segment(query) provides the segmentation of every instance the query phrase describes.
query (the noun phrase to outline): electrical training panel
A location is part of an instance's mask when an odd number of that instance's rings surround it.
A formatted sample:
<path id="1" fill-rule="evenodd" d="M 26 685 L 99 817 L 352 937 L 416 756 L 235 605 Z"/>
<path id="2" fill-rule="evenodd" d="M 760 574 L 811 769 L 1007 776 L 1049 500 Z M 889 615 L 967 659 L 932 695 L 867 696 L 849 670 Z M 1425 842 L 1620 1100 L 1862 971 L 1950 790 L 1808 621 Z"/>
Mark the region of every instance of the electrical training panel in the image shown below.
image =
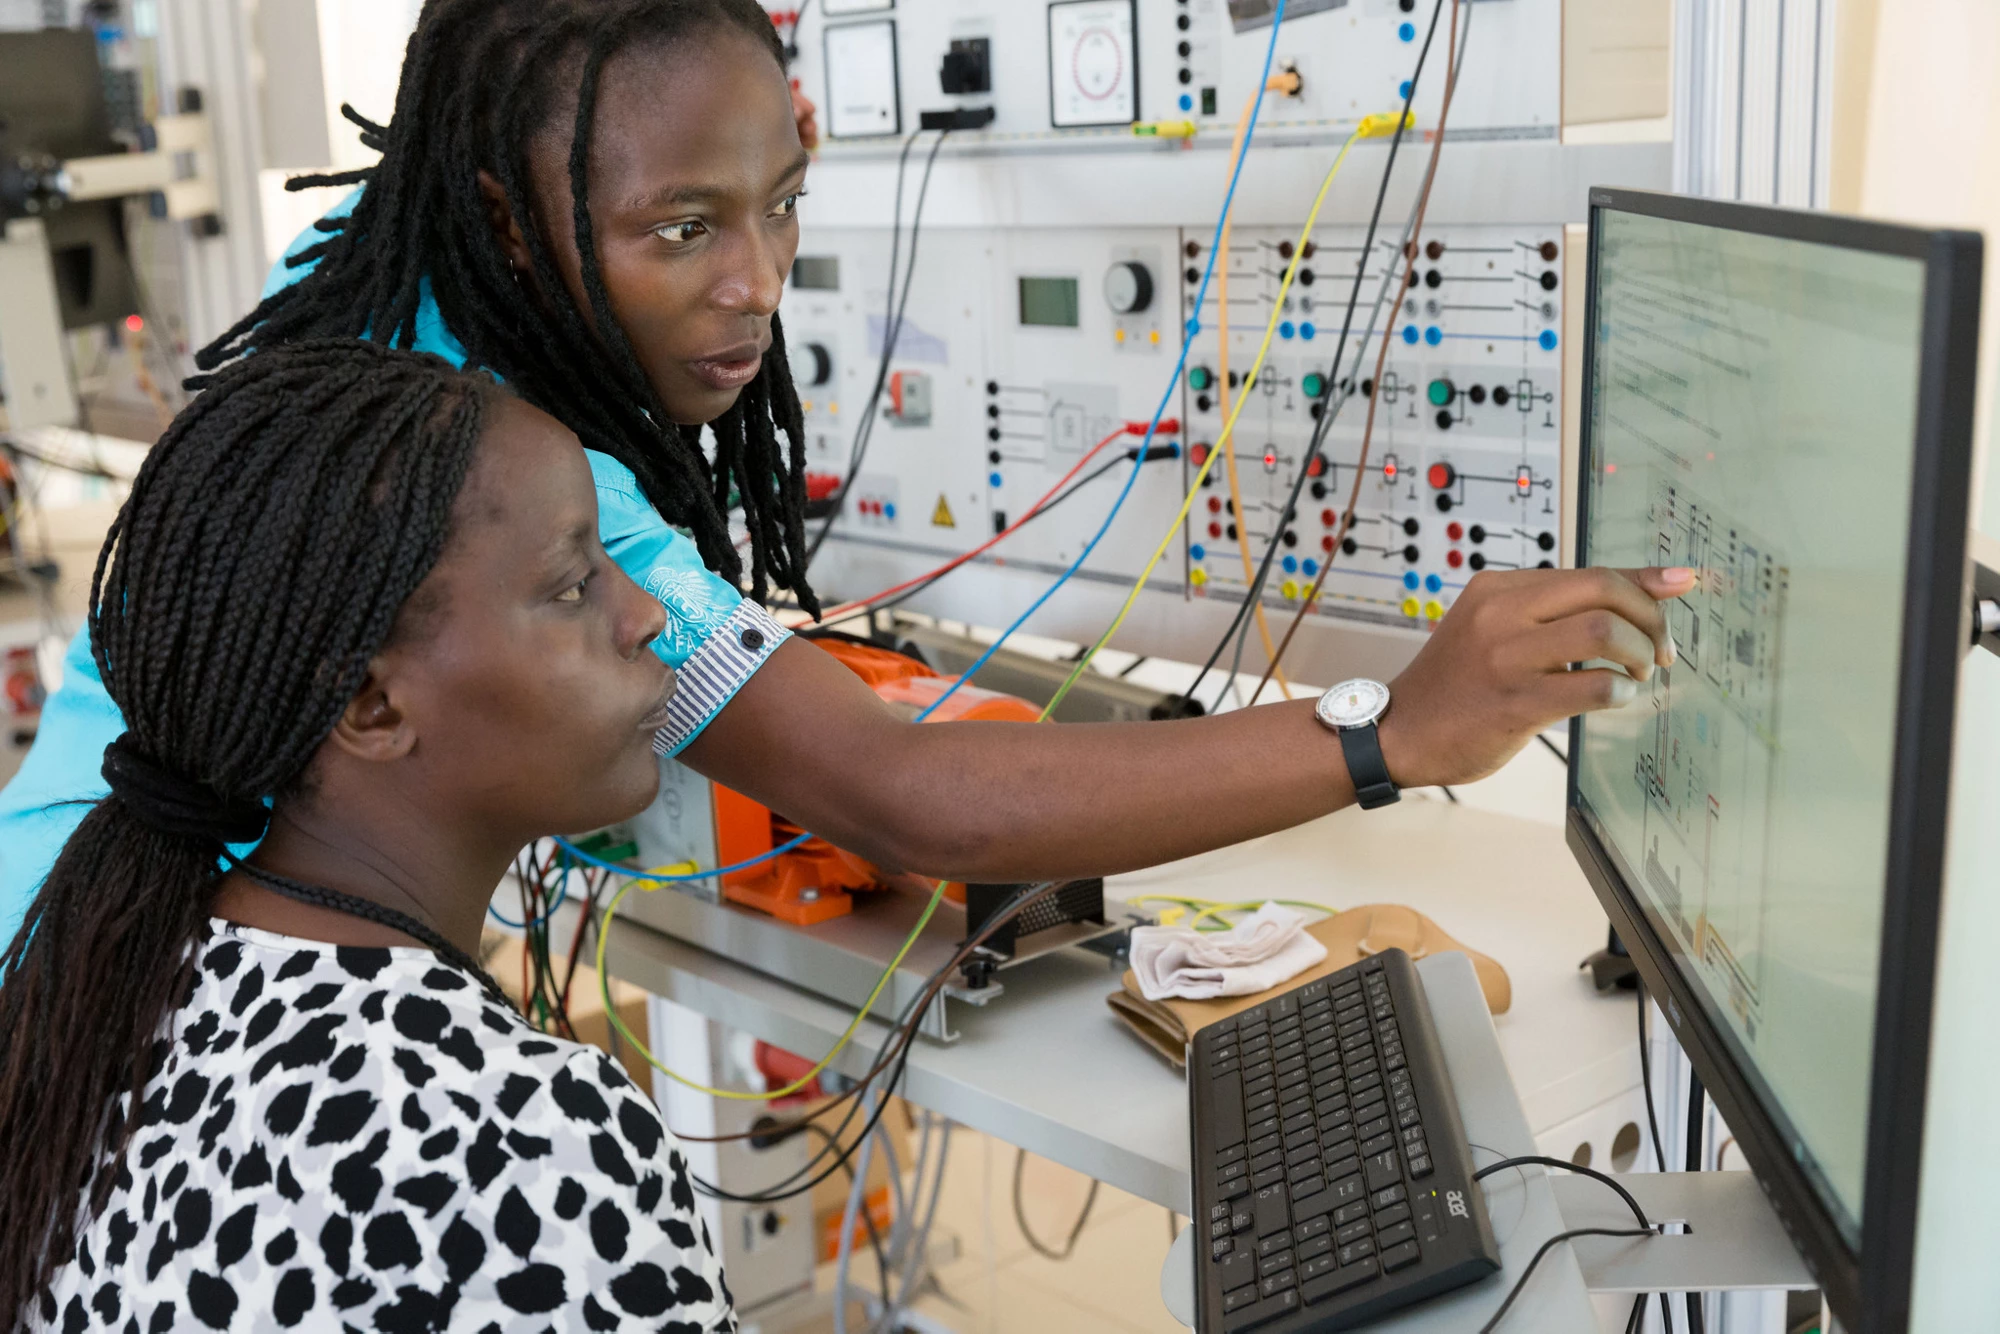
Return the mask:
<path id="1" fill-rule="evenodd" d="M 1020 518 L 1106 436 L 1159 410 L 1181 425 L 1143 465 L 1103 542 L 1027 628 L 1090 642 L 1173 529 L 1119 647 L 1202 660 L 1244 598 L 1269 543 L 1279 543 L 1261 597 L 1277 625 L 1289 620 L 1325 562 L 1334 562 L 1292 655 L 1303 678 L 1325 679 L 1358 633 L 1406 659 L 1476 571 L 1558 564 L 1562 551 L 1565 223 L 1580 222 L 1589 184 L 1665 185 L 1665 151 L 1595 152 L 1561 143 L 1561 0 L 1467 0 L 1457 6 L 1464 54 L 1432 197 L 1415 244 L 1403 244 L 1442 104 L 1452 3 L 1444 0 L 1371 247 L 1361 250 L 1389 151 L 1386 139 L 1356 143 L 1303 250 L 1297 238 L 1326 170 L 1362 117 L 1399 109 L 1426 39 L 1436 0 L 1293 0 L 1278 37 L 1271 69 L 1300 76 L 1297 95 L 1267 92 L 1235 194 L 1227 280 L 1227 379 L 1221 339 L 1222 273 L 1194 308 L 1229 178 L 1231 135 L 1254 92 L 1269 43 L 1271 0 L 842 0 L 800 23 L 793 74 L 821 110 L 826 139 L 809 176 L 799 255 L 782 311 L 806 418 L 812 494 L 840 492 L 890 324 L 890 214 L 899 152 L 918 133 L 904 170 L 899 272 L 934 133 L 918 132 L 928 113 L 962 118 L 941 148 L 926 192 L 913 281 L 864 459 L 812 574 L 825 602 L 871 594 L 970 550 Z M 1104 447 L 1059 504 L 909 604 L 957 620 L 1004 625 L 1079 556 L 1126 484 L 1137 436 Z M 1179 525 L 1172 524 L 1231 407 L 1248 395 L 1233 434 L 1234 472 L 1218 458 Z M 1296 263 L 1261 372 L 1247 383 L 1288 265 Z M 1311 458 L 1315 399 L 1332 381 L 1335 417 Z M 1278 522 L 1301 467 L 1309 473 L 1290 523 Z M 1355 470 L 1371 410 L 1374 426 L 1359 492 Z M 1184 331 L 1199 317 L 1182 374 L 1173 375 Z M 1343 543 L 1336 529 L 1352 493 L 1356 518 Z"/>

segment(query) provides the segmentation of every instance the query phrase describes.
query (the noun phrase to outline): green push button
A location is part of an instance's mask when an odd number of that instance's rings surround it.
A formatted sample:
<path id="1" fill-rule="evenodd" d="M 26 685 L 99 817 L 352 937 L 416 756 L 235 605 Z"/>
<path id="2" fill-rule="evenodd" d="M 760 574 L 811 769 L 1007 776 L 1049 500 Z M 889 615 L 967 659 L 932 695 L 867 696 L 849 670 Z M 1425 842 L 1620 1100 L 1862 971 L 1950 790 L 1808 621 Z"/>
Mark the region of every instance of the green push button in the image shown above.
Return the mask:
<path id="1" fill-rule="evenodd" d="M 1302 380 L 1302 389 L 1306 396 L 1313 399 L 1319 398 L 1324 392 L 1326 385 L 1326 376 L 1316 372 L 1305 374 Z"/>
<path id="2" fill-rule="evenodd" d="M 1208 390 L 1214 383 L 1214 376 L 1212 371 L 1206 367 L 1198 366 L 1188 370 L 1187 377 L 1189 387 L 1198 392 Z"/>
<path id="3" fill-rule="evenodd" d="M 1429 383 L 1428 390 L 1428 399 L 1431 404 L 1441 407 L 1448 405 L 1454 396 L 1455 391 L 1450 379 L 1440 378 Z"/>

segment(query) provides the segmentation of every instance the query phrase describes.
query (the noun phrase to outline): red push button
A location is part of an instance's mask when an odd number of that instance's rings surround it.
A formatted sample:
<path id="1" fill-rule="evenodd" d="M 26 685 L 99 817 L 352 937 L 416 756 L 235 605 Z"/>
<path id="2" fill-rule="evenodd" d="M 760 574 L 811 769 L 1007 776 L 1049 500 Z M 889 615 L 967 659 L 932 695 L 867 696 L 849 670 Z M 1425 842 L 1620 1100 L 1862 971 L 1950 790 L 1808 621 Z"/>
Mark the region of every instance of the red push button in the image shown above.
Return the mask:
<path id="1" fill-rule="evenodd" d="M 1438 462 L 1430 465 L 1427 471 L 1427 478 L 1430 486 L 1437 490 L 1443 490 L 1452 486 L 1456 479 L 1455 470 L 1451 464 L 1444 462 Z"/>

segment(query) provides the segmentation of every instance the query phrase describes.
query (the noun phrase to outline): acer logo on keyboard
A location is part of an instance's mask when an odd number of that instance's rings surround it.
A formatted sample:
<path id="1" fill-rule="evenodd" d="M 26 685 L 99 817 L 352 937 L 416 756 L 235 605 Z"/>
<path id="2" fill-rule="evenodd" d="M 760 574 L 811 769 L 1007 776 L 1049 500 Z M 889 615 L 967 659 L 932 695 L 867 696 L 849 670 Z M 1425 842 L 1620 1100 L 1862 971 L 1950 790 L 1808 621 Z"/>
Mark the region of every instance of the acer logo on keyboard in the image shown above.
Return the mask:
<path id="1" fill-rule="evenodd" d="M 1462 1219 L 1469 1219 L 1469 1211 L 1463 1193 L 1457 1190 L 1450 1190 L 1445 1193 L 1448 1213 L 1452 1216 Z"/>

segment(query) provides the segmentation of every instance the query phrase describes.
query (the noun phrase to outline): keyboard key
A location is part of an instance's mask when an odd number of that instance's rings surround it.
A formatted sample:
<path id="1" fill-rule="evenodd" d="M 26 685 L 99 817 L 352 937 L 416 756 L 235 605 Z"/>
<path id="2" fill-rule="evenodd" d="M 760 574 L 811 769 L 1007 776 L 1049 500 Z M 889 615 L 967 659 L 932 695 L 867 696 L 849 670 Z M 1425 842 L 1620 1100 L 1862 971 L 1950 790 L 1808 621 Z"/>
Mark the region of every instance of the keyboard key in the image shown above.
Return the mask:
<path id="1" fill-rule="evenodd" d="M 1283 1118 L 1289 1118 L 1312 1110 L 1312 1102 L 1310 1096 L 1296 1096 L 1280 1104 L 1279 1115 Z"/>
<path id="2" fill-rule="evenodd" d="M 1363 1159 L 1363 1173 L 1370 1191 L 1378 1191 L 1400 1180 L 1398 1159 L 1395 1150 L 1391 1149 Z"/>
<path id="3" fill-rule="evenodd" d="M 1259 1291 L 1264 1297 L 1269 1298 L 1291 1289 L 1295 1289 L 1297 1281 L 1295 1271 L 1289 1267 L 1260 1280 Z"/>
<path id="4" fill-rule="evenodd" d="M 1399 1183 L 1374 1191 L 1369 1197 L 1369 1202 L 1376 1209 L 1383 1208 L 1391 1204 L 1403 1202 L 1408 1198 L 1406 1188 Z"/>
<path id="5" fill-rule="evenodd" d="M 1385 1067 L 1392 1072 L 1405 1069 L 1407 1065 L 1406 1058 L 1400 1048 L 1392 1053 L 1384 1052 Z"/>
<path id="6" fill-rule="evenodd" d="M 1391 1126 L 1386 1115 L 1365 1119 L 1357 1118 L 1356 1136 L 1365 1139 L 1369 1139 L 1389 1131 Z"/>
<path id="7" fill-rule="evenodd" d="M 1236 1291 L 1224 1294 L 1223 1309 L 1226 1315 L 1235 1311 L 1246 1305 L 1259 1300 L 1259 1295 L 1254 1285 L 1237 1289 Z"/>
<path id="8" fill-rule="evenodd" d="M 1267 1256 L 1287 1251 L 1291 1248 L 1293 1233 L 1287 1229 L 1260 1238 L 1258 1242 L 1258 1252 L 1260 1256 Z"/>
<path id="9" fill-rule="evenodd" d="M 1291 1184 L 1293 1200 L 1298 1208 L 1307 1208 L 1320 1195 L 1326 1190 L 1324 1177 L 1314 1175 L 1301 1180 L 1293 1180 Z"/>
<path id="10" fill-rule="evenodd" d="M 1327 1255 L 1302 1261 L 1298 1271 L 1298 1277 L 1301 1283 L 1307 1283 L 1332 1273 L 1338 1267 L 1334 1256 Z"/>
<path id="11" fill-rule="evenodd" d="M 1342 1265 L 1349 1264 L 1374 1253 L 1375 1248 L 1372 1238 L 1362 1238 L 1338 1248 L 1336 1253 Z"/>
<path id="12" fill-rule="evenodd" d="M 1299 1002 L 1295 993 L 1285 993 L 1273 999 L 1269 1006 L 1269 1010 L 1273 1019 L 1296 1015 L 1298 1011 Z"/>
<path id="13" fill-rule="evenodd" d="M 1363 1140 L 1360 1145 L 1360 1152 L 1366 1158 L 1372 1158 L 1383 1154 L 1394 1147 L 1395 1143 L 1394 1137 L 1386 1131 L 1369 1139 Z"/>
<path id="14" fill-rule="evenodd" d="M 1218 1166 L 1226 1164 L 1248 1157 L 1247 1149 L 1241 1145 L 1236 1145 L 1216 1152 L 1213 1156 L 1213 1160 Z"/>
<path id="15" fill-rule="evenodd" d="M 1287 1169 L 1295 1168 L 1303 1164 L 1316 1164 L 1319 1160 L 1320 1152 L 1317 1142 L 1309 1137 L 1293 1144 L 1285 1150 Z"/>
<path id="16" fill-rule="evenodd" d="M 1420 1124 L 1406 1126 L 1401 1132 L 1401 1137 L 1405 1143 L 1421 1143 L 1425 1138 L 1423 1129 Z"/>
<path id="17" fill-rule="evenodd" d="M 1259 1190 L 1254 1198 L 1255 1230 L 1260 1238 L 1287 1229 L 1290 1223 L 1287 1207 L 1287 1195 L 1283 1185 L 1272 1185 Z"/>
<path id="18" fill-rule="evenodd" d="M 1283 1139 L 1277 1134 L 1268 1134 L 1251 1140 L 1247 1149 L 1248 1154 L 1253 1157 L 1277 1148 L 1282 1147 Z"/>
<path id="19" fill-rule="evenodd" d="M 1304 1049 L 1303 1041 L 1299 1039 L 1293 1039 L 1283 1044 L 1275 1047 L 1272 1054 L 1274 1061 L 1281 1062 L 1303 1053 Z"/>
<path id="20" fill-rule="evenodd" d="M 1340 1267 L 1330 1275 L 1317 1280 L 1303 1288 L 1301 1294 L 1308 1303 L 1317 1303 L 1367 1282 L 1377 1277 L 1378 1269 L 1376 1259 L 1369 1257 L 1359 1260 L 1354 1264 Z"/>
<path id="21" fill-rule="evenodd" d="M 1412 1178 L 1421 1179 L 1430 1175 L 1433 1169 L 1432 1160 L 1426 1155 L 1412 1155 L 1408 1161 L 1409 1172 Z"/>
<path id="22" fill-rule="evenodd" d="M 1259 1257 L 1259 1272 L 1261 1276 L 1271 1277 L 1282 1274 L 1294 1268 L 1292 1252 L 1288 1249 Z"/>
<path id="23" fill-rule="evenodd" d="M 1288 1138 L 1294 1137 L 1314 1128 L 1315 1122 L 1314 1117 L 1309 1113 L 1300 1113 L 1284 1120 L 1281 1124 L 1281 1133 Z"/>
<path id="24" fill-rule="evenodd" d="M 1239 1247 L 1219 1261 L 1215 1268 L 1216 1286 L 1222 1291 L 1227 1293 L 1248 1285 L 1253 1285 L 1256 1280 L 1256 1257 L 1253 1251 Z"/>
<path id="25" fill-rule="evenodd" d="M 1373 1236 L 1373 1226 L 1370 1220 L 1364 1218 L 1340 1227 L 1334 1235 L 1335 1245 L 1346 1246 L 1358 1240 Z"/>
<path id="26" fill-rule="evenodd" d="M 1229 1237 L 1225 1236 L 1212 1241 L 1211 1248 L 1212 1259 L 1219 1260 L 1231 1253 L 1233 1249 L 1233 1242 Z"/>
<path id="27" fill-rule="evenodd" d="M 1211 1223 L 1211 1239 L 1228 1237 L 1230 1230 L 1227 1216 L 1216 1220 Z"/>
<path id="28" fill-rule="evenodd" d="M 1379 1260 L 1384 1272 L 1394 1272 L 1417 1262 L 1419 1255 L 1418 1244 L 1412 1239 L 1381 1252 Z"/>
<path id="29" fill-rule="evenodd" d="M 1253 1190 L 1261 1191 L 1278 1184 L 1284 1180 L 1284 1171 L 1281 1166 L 1250 1175 L 1249 1181 Z"/>
<path id="30" fill-rule="evenodd" d="M 1334 1225 L 1331 1219 L 1324 1214 L 1302 1220 L 1293 1230 L 1294 1235 L 1299 1241 L 1304 1242 L 1330 1232 Z"/>
<path id="31" fill-rule="evenodd" d="M 1211 1221 L 1226 1220 L 1230 1212 L 1227 1204 L 1223 1203 L 1212 1204 L 1210 1216 Z"/>
<path id="32" fill-rule="evenodd" d="M 1235 1334 L 1255 1328 L 1295 1312 L 1299 1309 L 1300 1295 L 1296 1288 L 1290 1288 L 1275 1295 L 1242 1307 L 1234 1313 L 1224 1315 L 1224 1334 Z"/>
<path id="33" fill-rule="evenodd" d="M 1276 1134 L 1279 1130 L 1279 1124 L 1276 1117 L 1265 1117 L 1252 1122 L 1245 1130 L 1244 1137 L 1254 1140 L 1268 1134 Z"/>
<path id="34" fill-rule="evenodd" d="M 1351 1095 L 1357 1093 L 1380 1086 L 1381 1078 L 1379 1073 L 1371 1072 L 1356 1076 L 1350 1072 L 1348 1080 Z"/>
<path id="35" fill-rule="evenodd" d="M 1354 1151 L 1355 1146 L 1351 1143 L 1329 1147 L 1327 1151 L 1326 1173 L 1330 1179 L 1337 1180 L 1360 1171 L 1361 1165 L 1359 1157 Z"/>
<path id="36" fill-rule="evenodd" d="M 1223 1165 L 1217 1171 L 1216 1178 L 1219 1183 L 1228 1181 L 1246 1175 L 1249 1170 L 1245 1162 L 1238 1160 Z"/>
<path id="37" fill-rule="evenodd" d="M 1361 1175 L 1351 1175 L 1343 1178 L 1336 1179 L 1329 1188 L 1334 1198 L 1334 1202 L 1336 1206 L 1363 1199 L 1366 1195 Z"/>
<path id="38" fill-rule="evenodd" d="M 1276 1148 L 1252 1158 L 1248 1162 L 1248 1170 L 1252 1173 L 1260 1173 L 1282 1164 L 1283 1160 L 1283 1154 L 1281 1150 Z"/>
<path id="39" fill-rule="evenodd" d="M 1243 1141 L 1245 1128 L 1242 1106 L 1242 1083 L 1240 1074 L 1230 1074 L 1207 1083 L 1209 1115 L 1207 1120 L 1211 1133 L 1211 1146 L 1218 1148 L 1225 1148 Z"/>
<path id="40" fill-rule="evenodd" d="M 1407 1162 L 1415 1158 L 1428 1156 L 1428 1145 L 1424 1139 L 1419 1138 L 1413 1141 L 1406 1141 L 1404 1147 L 1405 1160 Z"/>
<path id="41" fill-rule="evenodd" d="M 1366 1220 L 1369 1216 L 1368 1204 L 1364 1201 L 1357 1201 L 1337 1209 L 1332 1217 L 1332 1223 L 1335 1228 L 1343 1227 L 1357 1220 Z"/>
<path id="42" fill-rule="evenodd" d="M 1404 1221 L 1412 1217 L 1408 1203 L 1395 1204 L 1374 1212 L 1373 1221 L 1378 1228 L 1387 1227 Z"/>
<path id="43" fill-rule="evenodd" d="M 1235 1059 L 1238 1054 L 1238 1049 L 1234 1044 L 1211 1049 L 1209 1056 L 1210 1067 L 1218 1066 Z"/>
<path id="44" fill-rule="evenodd" d="M 1245 1232 L 1253 1226 L 1254 1217 L 1251 1211 L 1238 1206 L 1234 1207 L 1229 1219 L 1230 1230 L 1232 1234 L 1240 1234 Z"/>
<path id="45" fill-rule="evenodd" d="M 1282 1077 L 1291 1071 L 1303 1071 L 1305 1067 L 1305 1059 L 1302 1053 L 1284 1059 L 1278 1060 L 1273 1068 L 1282 1083 Z"/>
<path id="46" fill-rule="evenodd" d="M 1390 1249 L 1414 1238 L 1414 1229 L 1411 1223 L 1404 1221 L 1379 1230 L 1376 1238 L 1378 1246 L 1386 1253 Z"/>
<path id="47" fill-rule="evenodd" d="M 1234 1202 L 1249 1194 L 1251 1189 L 1247 1177 L 1238 1177 L 1218 1185 L 1216 1193 L 1219 1199 L 1225 1202 Z"/>
<path id="48" fill-rule="evenodd" d="M 1331 1254 L 1336 1242 L 1331 1235 L 1322 1234 L 1299 1243 L 1296 1253 L 1301 1263 L 1321 1255 Z"/>

